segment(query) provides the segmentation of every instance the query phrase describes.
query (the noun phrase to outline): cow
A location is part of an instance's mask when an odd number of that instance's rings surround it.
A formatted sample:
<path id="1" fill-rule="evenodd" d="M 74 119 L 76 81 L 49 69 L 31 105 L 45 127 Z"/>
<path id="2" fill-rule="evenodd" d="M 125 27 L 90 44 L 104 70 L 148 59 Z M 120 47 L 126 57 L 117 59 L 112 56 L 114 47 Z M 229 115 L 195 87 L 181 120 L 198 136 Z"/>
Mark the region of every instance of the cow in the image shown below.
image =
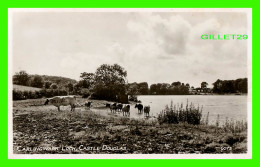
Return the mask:
<path id="1" fill-rule="evenodd" d="M 130 116 L 130 105 L 126 105 L 122 108 L 123 116 Z"/>
<path id="2" fill-rule="evenodd" d="M 84 104 L 86 108 L 90 108 L 92 105 L 92 101 L 85 101 L 85 104 Z"/>
<path id="3" fill-rule="evenodd" d="M 112 113 L 116 113 L 117 107 L 117 103 L 112 103 L 114 104 L 106 104 L 106 106 L 110 108 L 111 112 Z"/>
<path id="4" fill-rule="evenodd" d="M 76 100 L 76 96 L 57 96 L 50 98 L 46 99 L 45 103 L 43 104 L 46 105 L 51 104 L 57 107 L 58 109 L 59 112 L 60 110 L 60 106 L 66 106 L 70 105 L 71 107 L 71 111 L 74 111 L 77 104 L 78 105 L 79 105 Z"/>
<path id="5" fill-rule="evenodd" d="M 123 107 L 124 106 L 120 103 L 116 105 L 117 109 L 117 111 L 121 112 Z"/>
<path id="6" fill-rule="evenodd" d="M 144 108 L 144 116 L 149 117 L 150 107 L 150 105 L 146 106 Z"/>
<path id="7" fill-rule="evenodd" d="M 110 103 L 106 103 L 105 106 L 108 108 L 110 108 L 111 104 Z"/>
<path id="8" fill-rule="evenodd" d="M 136 108 L 138 109 L 138 114 L 141 113 L 142 113 L 143 109 L 143 105 L 141 104 L 136 104 L 135 107 Z"/>

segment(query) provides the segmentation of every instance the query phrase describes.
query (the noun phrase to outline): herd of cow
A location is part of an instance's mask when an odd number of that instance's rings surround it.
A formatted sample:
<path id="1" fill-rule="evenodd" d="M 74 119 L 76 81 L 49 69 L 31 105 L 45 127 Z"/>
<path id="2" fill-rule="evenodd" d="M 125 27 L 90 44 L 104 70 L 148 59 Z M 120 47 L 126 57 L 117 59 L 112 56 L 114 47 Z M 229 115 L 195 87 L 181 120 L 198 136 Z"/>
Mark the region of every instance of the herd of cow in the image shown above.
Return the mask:
<path id="1" fill-rule="evenodd" d="M 106 107 L 109 108 L 110 108 L 111 112 L 111 113 L 122 112 L 123 114 L 123 116 L 130 116 L 130 106 L 131 105 L 127 104 L 123 106 L 123 104 L 119 103 L 115 103 L 109 104 L 111 103 L 106 103 Z"/>
<path id="2" fill-rule="evenodd" d="M 130 105 L 128 104 L 124 104 L 124 105 L 120 103 L 111 103 L 113 104 L 107 103 L 106 106 L 108 108 L 110 108 L 111 112 L 111 113 L 122 112 L 123 114 L 123 116 L 130 116 Z M 138 114 L 142 114 L 144 111 L 144 115 L 146 116 L 149 116 L 150 110 L 150 106 L 145 106 L 145 107 L 141 104 L 137 104 L 136 103 L 135 108 L 137 108 L 138 112 Z"/>
<path id="3" fill-rule="evenodd" d="M 66 106 L 70 105 L 71 107 L 71 111 L 74 111 L 77 105 L 78 106 L 82 106 L 76 100 L 76 96 L 54 96 L 56 97 L 46 99 L 44 105 L 51 104 L 57 107 L 59 112 L 60 110 L 60 106 Z M 113 113 L 122 112 L 123 114 L 123 116 L 130 116 L 130 105 L 128 104 L 114 103 L 107 103 L 104 105 L 108 108 L 110 108 L 112 114 Z M 136 107 L 138 111 L 138 114 L 140 114 L 144 113 L 144 116 L 149 116 L 150 110 L 150 106 L 144 106 L 140 103 L 135 105 L 135 109 Z M 84 104 L 85 107 L 90 108 L 92 102 L 90 101 L 86 101 Z"/>

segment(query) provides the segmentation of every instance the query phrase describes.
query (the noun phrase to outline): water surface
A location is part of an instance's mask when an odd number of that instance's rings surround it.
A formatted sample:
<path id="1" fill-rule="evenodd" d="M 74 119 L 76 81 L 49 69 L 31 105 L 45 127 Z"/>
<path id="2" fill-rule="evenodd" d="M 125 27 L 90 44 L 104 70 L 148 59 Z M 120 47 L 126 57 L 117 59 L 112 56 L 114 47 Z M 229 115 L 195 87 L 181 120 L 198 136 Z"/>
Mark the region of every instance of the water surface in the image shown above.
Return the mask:
<path id="1" fill-rule="evenodd" d="M 138 99 L 141 100 L 143 105 L 151 105 L 151 110 L 150 115 L 157 116 L 159 112 L 163 110 L 167 104 L 170 106 L 171 100 L 175 105 L 183 103 L 186 106 L 187 100 L 191 102 L 197 106 L 203 106 L 202 113 L 204 117 L 209 111 L 209 121 L 212 125 L 216 122 L 218 114 L 220 118 L 220 122 L 225 122 L 226 118 L 242 121 L 240 120 L 247 120 L 247 96 L 229 95 L 171 95 L 167 96 L 163 95 L 149 95 L 147 96 L 138 96 Z M 131 111 L 132 117 L 138 117 L 138 114 L 136 114 L 136 109 L 134 109 L 134 106 L 131 106 Z"/>

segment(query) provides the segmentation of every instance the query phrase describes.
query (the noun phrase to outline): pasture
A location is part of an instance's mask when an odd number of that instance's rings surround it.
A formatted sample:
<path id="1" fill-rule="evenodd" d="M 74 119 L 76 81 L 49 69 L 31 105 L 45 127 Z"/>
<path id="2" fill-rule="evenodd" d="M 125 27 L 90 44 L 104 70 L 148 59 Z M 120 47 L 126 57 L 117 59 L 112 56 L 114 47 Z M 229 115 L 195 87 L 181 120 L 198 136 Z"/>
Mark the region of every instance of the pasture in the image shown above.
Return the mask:
<path id="1" fill-rule="evenodd" d="M 37 88 L 33 87 L 25 86 L 13 84 L 13 88 L 14 90 L 23 91 L 40 91 L 41 89 L 42 88 Z"/>
<path id="2" fill-rule="evenodd" d="M 120 153 L 125 154 L 153 154 L 180 154 L 184 153 L 191 154 L 218 153 L 246 153 L 247 149 L 247 132 L 245 131 L 238 133 L 227 132 L 222 128 L 209 125 L 163 124 L 160 125 L 156 119 L 144 119 L 143 117 L 138 119 L 126 117 L 119 115 L 110 114 L 105 106 L 106 101 L 93 100 L 93 107 L 89 109 L 82 107 L 77 107 L 75 111 L 70 111 L 70 106 L 61 107 L 61 111 L 58 111 L 57 108 L 51 105 L 43 106 L 45 99 L 36 99 L 32 100 L 13 101 L 13 151 L 17 154 L 88 154 L 96 153 L 97 154 L 116 154 Z M 84 104 L 84 99 L 78 99 L 79 104 Z"/>

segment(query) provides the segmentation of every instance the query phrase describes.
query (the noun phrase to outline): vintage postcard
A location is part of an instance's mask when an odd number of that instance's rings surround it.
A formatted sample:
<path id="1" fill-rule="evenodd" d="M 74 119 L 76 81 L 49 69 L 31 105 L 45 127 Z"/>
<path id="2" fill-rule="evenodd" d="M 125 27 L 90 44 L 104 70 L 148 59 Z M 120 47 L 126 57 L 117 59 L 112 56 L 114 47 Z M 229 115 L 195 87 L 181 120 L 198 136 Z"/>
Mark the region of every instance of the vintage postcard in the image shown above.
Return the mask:
<path id="1" fill-rule="evenodd" d="M 9 109 L 8 114 L 8 141 L 9 159 L 248 159 L 252 158 L 252 9 L 240 8 L 209 8 L 180 8 L 176 9 L 168 8 L 98 8 L 94 9 L 84 8 L 71 9 L 67 8 L 56 9 L 52 8 L 10 8 L 8 12 Z"/>

